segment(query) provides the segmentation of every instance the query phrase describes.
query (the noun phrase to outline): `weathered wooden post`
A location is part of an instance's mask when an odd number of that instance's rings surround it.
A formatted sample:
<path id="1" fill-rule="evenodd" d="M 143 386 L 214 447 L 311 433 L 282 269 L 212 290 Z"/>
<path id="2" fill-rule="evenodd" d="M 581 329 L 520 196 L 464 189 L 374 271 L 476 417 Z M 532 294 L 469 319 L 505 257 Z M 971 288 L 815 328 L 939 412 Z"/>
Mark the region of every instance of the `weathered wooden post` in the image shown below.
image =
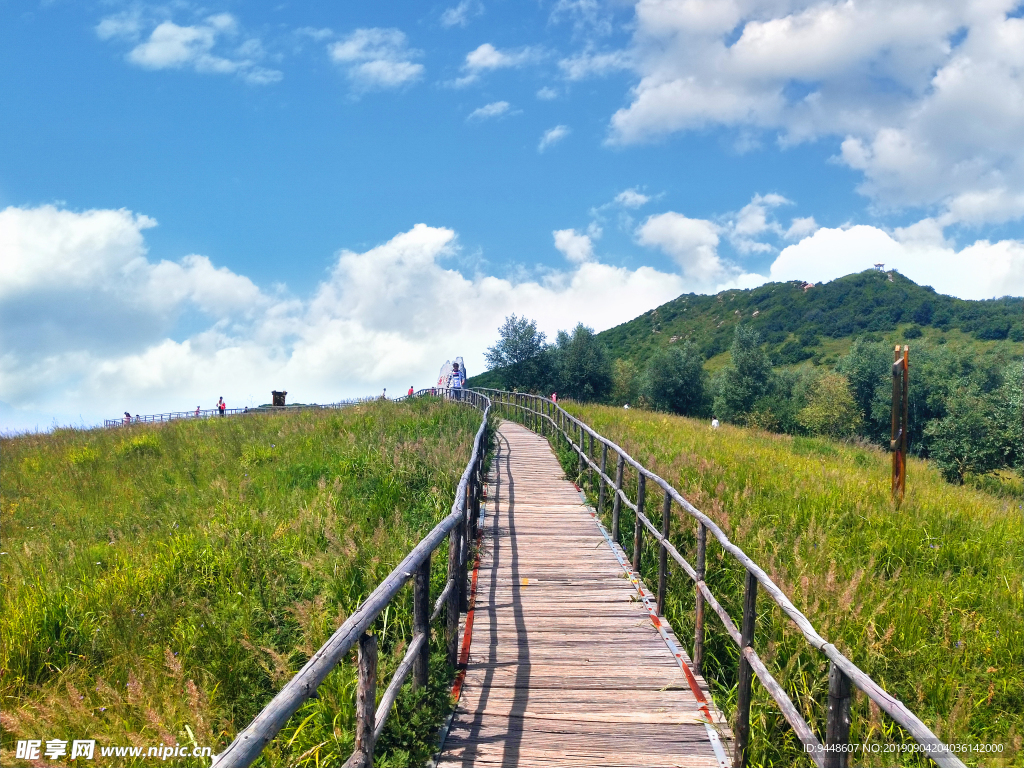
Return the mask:
<path id="1" fill-rule="evenodd" d="M 594 436 L 593 432 L 587 432 L 587 458 L 591 460 L 587 464 L 587 471 L 588 483 L 590 486 L 590 493 L 594 494 L 594 472 L 589 463 L 594 461 Z"/>
<path id="2" fill-rule="evenodd" d="M 455 525 L 449 534 L 448 551 L 448 583 L 452 584 L 452 588 L 449 593 L 446 606 L 446 636 L 448 661 L 452 668 L 456 666 L 458 659 L 458 651 L 460 603 L 459 555 L 461 547 L 459 541 L 460 526 Z"/>
<path id="3" fill-rule="evenodd" d="M 606 486 L 605 476 L 607 472 L 607 460 L 608 446 L 602 440 L 601 462 L 600 466 L 601 472 L 599 483 L 598 515 L 603 517 L 604 508 L 605 504 Z"/>
<path id="4" fill-rule="evenodd" d="M 670 537 L 672 502 L 672 496 L 666 491 L 664 498 L 662 514 L 662 535 L 665 539 L 661 544 L 659 555 L 659 574 L 657 604 L 657 614 L 663 617 L 667 585 L 668 564 L 667 560 L 668 556 L 667 544 Z"/>
<path id="5" fill-rule="evenodd" d="M 584 458 L 585 444 L 584 429 L 582 421 L 578 421 L 578 477 L 580 486 L 583 487 L 585 482 L 584 477 L 585 465 Z"/>
<path id="6" fill-rule="evenodd" d="M 707 530 L 703 522 L 698 522 L 697 550 L 695 568 L 697 579 L 695 602 L 695 627 L 693 660 L 695 668 L 701 674 L 704 651 L 704 615 L 705 599 L 700 587 L 700 582 L 704 582 L 705 576 L 706 548 L 706 536 Z"/>
<path id="7" fill-rule="evenodd" d="M 620 524 L 621 502 L 620 493 L 622 486 L 625 460 L 622 455 L 618 454 L 616 473 L 615 492 L 613 500 L 612 523 L 612 538 L 615 543 L 620 543 L 621 539 L 620 532 Z"/>
<path id="8" fill-rule="evenodd" d="M 359 639 L 358 648 L 358 673 L 356 711 L 355 750 L 351 764 L 364 768 L 371 768 L 373 763 L 377 673 L 377 637 L 363 632 Z"/>
<path id="9" fill-rule="evenodd" d="M 748 763 L 750 724 L 751 691 L 753 674 L 752 667 L 744 652 L 746 648 L 753 646 L 756 620 L 757 579 L 748 569 L 746 573 L 741 633 L 740 656 L 738 679 L 736 721 L 734 732 L 735 739 L 733 768 L 746 768 Z"/>
<path id="10" fill-rule="evenodd" d="M 425 640 L 420 651 L 416 657 L 413 670 L 413 688 L 417 689 L 425 687 L 427 683 L 429 671 L 430 630 L 429 621 L 431 608 L 430 603 L 430 565 L 431 557 L 429 552 L 415 573 L 414 590 L 414 611 L 413 630 L 414 636 L 422 634 Z"/>
<path id="11" fill-rule="evenodd" d="M 843 745 L 848 745 L 851 720 L 850 712 L 851 696 L 851 681 L 834 662 L 830 662 L 829 673 L 829 683 L 828 706 L 826 725 L 826 745 L 833 748 L 824 755 L 824 768 L 848 768 L 848 753 L 842 750 Z"/>
<path id="12" fill-rule="evenodd" d="M 645 490 L 645 485 L 646 477 L 643 472 L 638 471 L 637 512 L 635 518 L 634 547 L 632 563 L 633 570 L 639 575 L 640 571 L 642 550 L 643 534 L 644 527 L 640 517 L 644 514 Z"/>
<path id="13" fill-rule="evenodd" d="M 891 433 L 890 449 L 892 453 L 892 497 L 898 506 L 905 496 L 906 460 L 909 428 L 908 419 L 909 347 L 904 345 L 901 353 L 900 346 L 896 344 L 892 369 L 893 383 L 892 394 Z"/>

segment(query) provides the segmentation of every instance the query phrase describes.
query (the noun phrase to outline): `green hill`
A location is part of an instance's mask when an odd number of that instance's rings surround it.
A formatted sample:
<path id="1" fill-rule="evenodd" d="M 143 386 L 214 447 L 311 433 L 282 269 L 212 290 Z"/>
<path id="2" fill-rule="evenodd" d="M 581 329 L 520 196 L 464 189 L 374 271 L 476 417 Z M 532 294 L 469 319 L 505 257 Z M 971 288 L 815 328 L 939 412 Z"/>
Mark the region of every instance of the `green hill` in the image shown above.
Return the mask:
<path id="1" fill-rule="evenodd" d="M 1012 297 L 979 301 L 963 300 L 936 293 L 930 286 L 920 286 L 898 273 L 870 270 L 804 289 L 802 282 L 770 283 L 751 290 L 731 290 L 712 295 L 685 294 L 634 319 L 598 334 L 613 359 L 645 360 L 658 348 L 690 340 L 711 360 L 729 348 L 737 323 L 744 322 L 759 332 L 775 364 L 793 364 L 809 358 L 819 361 L 842 350 L 855 337 L 866 334 L 880 338 L 897 335 L 906 340 L 924 337 L 932 341 L 953 340 L 966 343 L 1024 342 L 1024 298 Z"/>

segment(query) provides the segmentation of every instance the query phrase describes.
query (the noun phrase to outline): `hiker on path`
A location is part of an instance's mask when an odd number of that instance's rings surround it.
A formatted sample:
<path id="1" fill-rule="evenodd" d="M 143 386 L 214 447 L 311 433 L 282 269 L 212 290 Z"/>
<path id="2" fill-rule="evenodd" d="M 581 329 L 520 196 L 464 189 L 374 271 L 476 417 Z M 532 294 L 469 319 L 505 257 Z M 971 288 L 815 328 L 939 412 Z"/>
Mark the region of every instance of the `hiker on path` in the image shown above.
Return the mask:
<path id="1" fill-rule="evenodd" d="M 128 425 L 131 421 L 131 417 L 130 413 L 126 411 L 125 413 L 124 411 L 124 423 Z"/>
<path id="2" fill-rule="evenodd" d="M 195 410 L 195 417 L 199 417 L 200 413 L 200 406 L 197 405 L 196 409 Z"/>
<path id="3" fill-rule="evenodd" d="M 553 392 L 551 395 L 551 400 L 553 403 L 557 403 L 557 392 Z"/>
<path id="4" fill-rule="evenodd" d="M 407 395 L 407 396 L 411 397 L 414 393 L 414 389 L 413 385 L 410 385 Z"/>
<path id="5" fill-rule="evenodd" d="M 453 391 L 452 393 L 455 400 L 461 400 L 461 390 L 464 382 L 463 373 L 460 369 L 460 363 L 456 362 L 452 364 L 453 369 L 450 379 L 450 386 Z"/>
<path id="6" fill-rule="evenodd" d="M 220 397 L 218 402 L 217 407 L 219 411 L 219 414 L 222 418 L 225 414 L 226 404 L 224 400 L 223 397 Z"/>

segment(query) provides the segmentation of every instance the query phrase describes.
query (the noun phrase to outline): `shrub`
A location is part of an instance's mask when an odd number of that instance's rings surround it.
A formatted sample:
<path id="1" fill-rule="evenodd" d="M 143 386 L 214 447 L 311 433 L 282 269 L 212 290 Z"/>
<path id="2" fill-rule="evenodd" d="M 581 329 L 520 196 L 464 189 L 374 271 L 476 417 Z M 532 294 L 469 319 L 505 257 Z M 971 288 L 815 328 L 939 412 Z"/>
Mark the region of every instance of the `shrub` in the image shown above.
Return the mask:
<path id="1" fill-rule="evenodd" d="M 839 373 L 829 372 L 822 375 L 808 393 L 808 405 L 798 413 L 798 422 L 811 433 L 836 438 L 848 437 L 856 433 L 862 423 L 862 417 L 852 394 L 848 380 Z"/>

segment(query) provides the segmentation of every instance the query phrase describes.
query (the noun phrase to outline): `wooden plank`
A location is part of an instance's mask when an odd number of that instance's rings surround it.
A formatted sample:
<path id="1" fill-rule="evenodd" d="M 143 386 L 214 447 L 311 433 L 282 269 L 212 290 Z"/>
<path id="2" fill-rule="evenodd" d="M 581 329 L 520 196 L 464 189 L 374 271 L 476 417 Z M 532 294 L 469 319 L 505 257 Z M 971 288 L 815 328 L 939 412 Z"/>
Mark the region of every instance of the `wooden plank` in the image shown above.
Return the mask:
<path id="1" fill-rule="evenodd" d="M 482 524 L 472 640 L 462 692 L 438 766 L 483 766 L 668 766 L 720 768 L 704 722 L 708 717 L 597 524 L 544 439 L 510 422 L 500 424 L 494 472 L 487 488 L 487 515 Z M 720 712 L 711 710 L 713 725 L 727 744 L 730 737 Z M 695 674 L 704 698 L 710 700 L 704 680 Z"/>

